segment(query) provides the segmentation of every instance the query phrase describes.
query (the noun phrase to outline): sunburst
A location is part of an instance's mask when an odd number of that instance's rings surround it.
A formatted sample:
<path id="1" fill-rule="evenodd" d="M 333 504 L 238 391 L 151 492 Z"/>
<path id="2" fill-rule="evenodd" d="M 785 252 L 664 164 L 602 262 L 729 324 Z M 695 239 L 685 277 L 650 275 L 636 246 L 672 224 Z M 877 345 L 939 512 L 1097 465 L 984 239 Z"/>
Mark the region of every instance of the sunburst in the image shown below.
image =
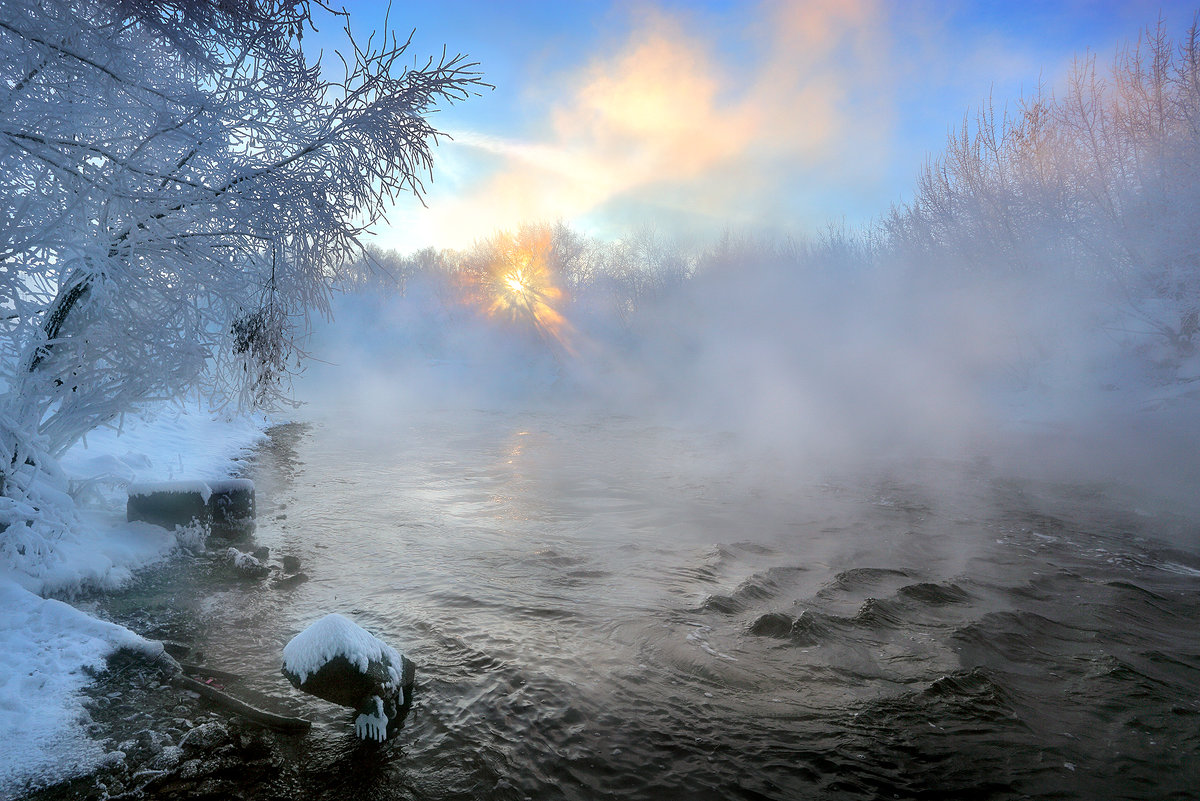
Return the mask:
<path id="1" fill-rule="evenodd" d="M 566 352 L 572 352 L 567 337 L 569 325 L 557 307 L 561 306 L 563 294 L 556 284 L 552 266 L 552 239 L 549 229 L 524 229 L 516 235 L 499 233 L 480 248 L 485 258 L 470 270 L 474 286 L 468 289 L 468 296 L 477 296 L 490 316 L 530 325 L 540 336 L 562 347 Z"/>

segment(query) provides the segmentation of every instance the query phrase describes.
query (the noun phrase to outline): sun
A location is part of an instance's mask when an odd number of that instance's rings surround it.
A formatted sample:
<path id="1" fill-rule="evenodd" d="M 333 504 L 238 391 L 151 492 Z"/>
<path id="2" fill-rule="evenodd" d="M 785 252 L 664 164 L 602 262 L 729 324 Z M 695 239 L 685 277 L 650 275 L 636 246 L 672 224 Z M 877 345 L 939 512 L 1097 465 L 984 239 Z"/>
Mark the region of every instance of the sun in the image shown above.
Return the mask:
<path id="1" fill-rule="evenodd" d="M 515 235 L 501 231 L 477 249 L 476 261 L 462 272 L 465 298 L 478 305 L 490 316 L 531 328 L 539 336 L 570 354 L 574 352 L 568 341 L 570 327 L 559 309 L 564 299 L 563 292 L 556 284 L 552 237 L 549 229 L 537 227 L 522 230 Z"/>
<path id="2" fill-rule="evenodd" d="M 523 276 L 521 271 L 517 271 L 506 274 L 503 280 L 510 292 L 516 295 L 524 295 L 528 290 Z"/>

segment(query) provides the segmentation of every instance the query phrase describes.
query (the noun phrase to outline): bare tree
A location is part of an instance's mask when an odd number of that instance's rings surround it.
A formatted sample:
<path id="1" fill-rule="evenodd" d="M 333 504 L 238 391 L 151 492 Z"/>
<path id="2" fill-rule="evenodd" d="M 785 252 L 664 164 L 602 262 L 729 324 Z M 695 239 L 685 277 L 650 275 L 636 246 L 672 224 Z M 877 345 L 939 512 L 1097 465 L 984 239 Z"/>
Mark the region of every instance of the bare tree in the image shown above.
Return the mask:
<path id="1" fill-rule="evenodd" d="M 11 563 L 31 548 L 44 550 L 63 519 L 36 533 L 55 470 L 54 459 L 83 435 L 146 403 L 199 391 L 214 404 L 270 405 L 286 396 L 281 382 L 297 358 L 294 333 L 312 311 L 324 312 L 337 270 L 359 251 L 359 236 L 400 193 L 421 193 L 438 134 L 426 118 L 437 104 L 463 99 L 484 84 L 463 56 L 441 57 L 406 67 L 408 40 L 349 42 L 339 79 L 329 80 L 300 46 L 304 30 L 315 22 L 307 0 L 8 0 L 0 8 L 0 356 L 0 527 L 0 549 Z"/>

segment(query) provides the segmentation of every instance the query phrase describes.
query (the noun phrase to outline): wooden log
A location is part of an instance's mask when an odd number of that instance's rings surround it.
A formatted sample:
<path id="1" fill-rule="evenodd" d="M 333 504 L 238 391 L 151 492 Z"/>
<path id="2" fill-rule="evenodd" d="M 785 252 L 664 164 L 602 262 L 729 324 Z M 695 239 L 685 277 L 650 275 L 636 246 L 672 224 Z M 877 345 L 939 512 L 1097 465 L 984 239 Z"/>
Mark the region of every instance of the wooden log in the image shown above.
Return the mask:
<path id="1" fill-rule="evenodd" d="M 181 669 L 186 673 L 194 677 L 201 676 L 220 680 L 226 682 L 232 683 L 241 681 L 242 677 L 236 674 L 209 667 L 181 661 L 179 664 Z"/>
<path id="2" fill-rule="evenodd" d="M 257 708 L 214 687 L 189 676 L 180 674 L 172 678 L 172 684 L 182 689 L 190 690 L 221 705 L 231 711 L 257 723 L 280 731 L 293 732 L 302 732 L 311 729 L 311 722 L 303 718 L 279 715 Z"/>

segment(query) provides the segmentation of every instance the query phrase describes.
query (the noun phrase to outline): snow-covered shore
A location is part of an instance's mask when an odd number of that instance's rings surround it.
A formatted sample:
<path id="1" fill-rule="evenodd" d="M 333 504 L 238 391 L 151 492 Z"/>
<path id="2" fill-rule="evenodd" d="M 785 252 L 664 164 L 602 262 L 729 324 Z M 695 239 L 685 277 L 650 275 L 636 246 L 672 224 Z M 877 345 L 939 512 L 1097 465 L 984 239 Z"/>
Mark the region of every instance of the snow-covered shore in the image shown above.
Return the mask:
<path id="1" fill-rule="evenodd" d="M 154 651 L 162 647 L 116 625 L 98 620 L 60 600 L 88 590 L 117 588 L 130 579 L 134 571 L 165 559 L 179 546 L 175 534 L 149 524 L 125 522 L 126 487 L 133 482 L 230 477 L 237 467 L 234 457 L 260 439 L 267 422 L 259 416 L 220 420 L 200 411 L 168 408 L 150 420 L 131 420 L 121 432 L 98 430 L 66 454 L 62 463 L 80 507 L 81 529 L 58 542 L 55 555 L 37 576 L 0 569 L 0 716 L 0 799 L 12 799 L 29 789 L 92 770 L 102 763 L 105 751 L 86 735 L 87 716 L 81 692 L 89 680 L 85 670 L 103 667 L 106 657 L 120 647 Z"/>

